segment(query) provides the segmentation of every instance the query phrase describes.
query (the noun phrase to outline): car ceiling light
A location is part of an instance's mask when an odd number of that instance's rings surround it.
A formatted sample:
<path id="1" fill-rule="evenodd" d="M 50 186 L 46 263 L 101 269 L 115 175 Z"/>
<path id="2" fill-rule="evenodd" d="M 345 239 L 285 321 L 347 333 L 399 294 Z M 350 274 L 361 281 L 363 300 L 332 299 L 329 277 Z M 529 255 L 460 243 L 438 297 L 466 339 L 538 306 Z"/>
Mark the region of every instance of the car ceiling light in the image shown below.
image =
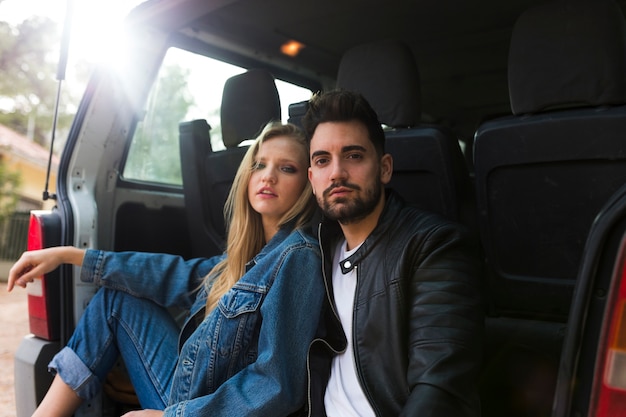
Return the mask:
<path id="1" fill-rule="evenodd" d="M 305 46 L 303 43 L 294 40 L 290 40 L 281 45 L 281 52 L 286 55 L 293 57 L 297 56 L 300 52 Z"/>

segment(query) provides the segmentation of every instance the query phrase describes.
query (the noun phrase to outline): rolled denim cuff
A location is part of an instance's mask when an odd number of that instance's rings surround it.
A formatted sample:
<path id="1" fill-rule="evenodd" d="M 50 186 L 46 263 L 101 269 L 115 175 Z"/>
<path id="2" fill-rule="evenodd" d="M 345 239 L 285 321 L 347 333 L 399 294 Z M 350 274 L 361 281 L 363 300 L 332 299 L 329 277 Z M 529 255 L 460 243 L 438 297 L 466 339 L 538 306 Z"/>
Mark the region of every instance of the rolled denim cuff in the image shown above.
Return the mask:
<path id="1" fill-rule="evenodd" d="M 87 249 L 84 256 L 80 274 L 80 280 L 83 282 L 89 282 L 98 284 L 97 280 L 99 280 L 101 272 L 100 270 L 102 261 L 104 256 L 104 252 L 99 250 Z"/>
<path id="2" fill-rule="evenodd" d="M 48 366 L 49 371 L 54 374 L 58 374 L 65 384 L 67 384 L 81 399 L 88 400 L 94 397 L 100 392 L 102 386 L 101 382 L 82 361 L 73 350 L 68 347 L 64 347 L 52 360 Z"/>

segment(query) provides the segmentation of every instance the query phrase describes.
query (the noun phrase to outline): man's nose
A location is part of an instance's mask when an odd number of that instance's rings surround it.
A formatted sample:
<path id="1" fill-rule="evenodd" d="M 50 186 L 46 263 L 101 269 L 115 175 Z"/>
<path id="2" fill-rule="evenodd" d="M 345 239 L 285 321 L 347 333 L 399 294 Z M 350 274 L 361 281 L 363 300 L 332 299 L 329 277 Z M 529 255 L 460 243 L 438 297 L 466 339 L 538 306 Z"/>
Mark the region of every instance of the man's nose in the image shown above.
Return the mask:
<path id="1" fill-rule="evenodd" d="M 347 173 L 343 164 L 342 164 L 341 160 L 336 159 L 336 160 L 331 163 L 330 180 L 334 182 L 334 181 L 338 180 L 345 179 L 347 175 Z"/>

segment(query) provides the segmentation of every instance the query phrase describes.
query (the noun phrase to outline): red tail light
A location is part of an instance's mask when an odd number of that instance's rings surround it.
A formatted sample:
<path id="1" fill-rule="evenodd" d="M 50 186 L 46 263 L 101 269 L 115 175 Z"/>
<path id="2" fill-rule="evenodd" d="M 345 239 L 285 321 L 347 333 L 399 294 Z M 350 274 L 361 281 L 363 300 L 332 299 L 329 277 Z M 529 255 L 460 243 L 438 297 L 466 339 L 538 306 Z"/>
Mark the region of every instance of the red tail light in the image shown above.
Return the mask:
<path id="1" fill-rule="evenodd" d="M 55 340 L 59 338 L 58 323 L 58 311 L 53 311 L 53 307 L 49 301 L 52 295 L 58 295 L 58 279 L 54 280 L 48 273 L 46 276 L 37 277 L 34 282 L 27 285 L 30 332 L 36 336 L 48 340 Z M 45 221 L 47 212 L 41 211 L 32 211 L 30 217 L 27 247 L 28 250 L 37 250 L 46 247 L 45 242 Z"/>
<path id="2" fill-rule="evenodd" d="M 613 285 L 607 305 L 603 330 L 599 348 L 599 358 L 597 364 L 592 397 L 591 416 L 600 417 L 615 417 L 626 416 L 626 252 L 626 241 L 622 241 L 619 258 L 614 271 Z"/>

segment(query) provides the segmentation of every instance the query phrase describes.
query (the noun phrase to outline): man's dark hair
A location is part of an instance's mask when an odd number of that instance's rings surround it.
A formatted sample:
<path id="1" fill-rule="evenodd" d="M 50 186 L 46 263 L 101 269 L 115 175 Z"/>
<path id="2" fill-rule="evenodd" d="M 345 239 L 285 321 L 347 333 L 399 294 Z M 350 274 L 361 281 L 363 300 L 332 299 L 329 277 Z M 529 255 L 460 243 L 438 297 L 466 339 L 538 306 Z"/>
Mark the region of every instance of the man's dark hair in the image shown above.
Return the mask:
<path id="1" fill-rule="evenodd" d="M 385 153 L 385 138 L 383 130 L 376 113 L 364 97 L 358 93 L 346 90 L 340 89 L 322 93 L 316 93 L 311 99 L 309 103 L 309 107 L 302 121 L 307 139 L 310 141 L 318 125 L 325 122 L 341 122 L 356 121 L 361 123 L 366 127 L 371 141 L 378 155 L 381 156 Z"/>

